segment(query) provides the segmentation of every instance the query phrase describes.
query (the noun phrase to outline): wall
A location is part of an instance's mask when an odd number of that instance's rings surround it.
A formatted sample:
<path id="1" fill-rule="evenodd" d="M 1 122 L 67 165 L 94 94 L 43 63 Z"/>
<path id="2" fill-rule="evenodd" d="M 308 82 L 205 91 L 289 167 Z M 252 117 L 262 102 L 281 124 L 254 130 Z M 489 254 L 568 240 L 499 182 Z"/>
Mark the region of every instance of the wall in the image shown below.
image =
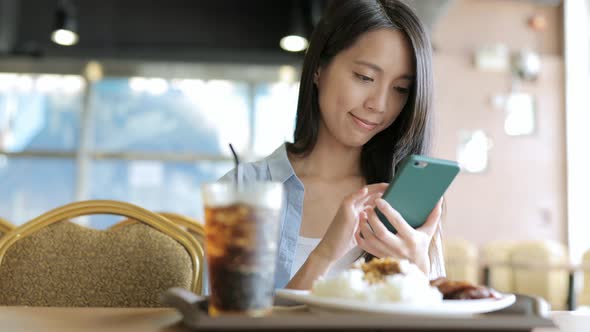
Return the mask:
<path id="1" fill-rule="evenodd" d="M 566 213 L 564 71 L 562 52 L 561 7 L 536 5 L 532 3 L 501 0 L 465 0 L 456 2 L 434 28 L 436 89 L 435 100 L 437 115 L 434 145 L 436 156 L 455 159 L 460 130 L 483 129 L 493 142 L 489 155 L 488 169 L 484 173 L 476 174 L 462 173 L 446 195 L 448 206 L 445 222 L 445 234 L 447 238 L 466 238 L 480 245 L 491 240 L 549 239 L 564 242 L 566 238 Z M 537 82 L 524 84 L 520 89 L 532 93 L 536 98 L 537 106 L 536 131 L 532 136 L 511 137 L 504 133 L 504 112 L 491 104 L 491 97 L 510 91 L 511 81 L 510 74 L 478 71 L 473 64 L 473 52 L 478 46 L 502 41 L 511 49 L 536 46 L 542 52 L 542 72 Z M 539 37 L 527 27 L 527 20 L 533 13 L 542 13 L 547 19 L 547 30 Z"/>

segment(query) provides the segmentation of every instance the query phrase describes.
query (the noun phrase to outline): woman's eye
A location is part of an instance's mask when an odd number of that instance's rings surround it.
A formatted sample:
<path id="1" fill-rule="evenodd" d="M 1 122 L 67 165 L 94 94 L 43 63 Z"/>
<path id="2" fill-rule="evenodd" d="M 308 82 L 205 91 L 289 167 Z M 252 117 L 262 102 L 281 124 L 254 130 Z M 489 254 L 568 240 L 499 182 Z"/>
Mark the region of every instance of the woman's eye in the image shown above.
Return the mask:
<path id="1" fill-rule="evenodd" d="M 356 77 L 362 81 L 368 82 L 372 82 L 373 80 L 373 79 L 369 77 L 358 73 L 354 73 Z"/>
<path id="2" fill-rule="evenodd" d="M 402 94 L 406 94 L 409 93 L 409 88 L 399 87 L 395 87 L 395 90 Z"/>

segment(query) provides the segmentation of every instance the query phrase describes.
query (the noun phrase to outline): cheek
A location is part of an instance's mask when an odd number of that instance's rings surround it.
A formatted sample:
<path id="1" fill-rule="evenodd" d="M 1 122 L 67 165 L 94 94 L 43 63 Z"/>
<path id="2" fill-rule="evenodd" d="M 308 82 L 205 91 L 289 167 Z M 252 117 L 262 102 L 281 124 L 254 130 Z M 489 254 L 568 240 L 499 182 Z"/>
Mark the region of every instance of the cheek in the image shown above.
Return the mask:
<path id="1" fill-rule="evenodd" d="M 334 113 L 347 112 L 356 107 L 363 104 L 362 103 L 363 98 L 361 89 L 360 89 L 352 84 L 349 79 L 343 78 L 336 78 L 320 86 L 320 92 L 319 96 L 320 100 L 320 106 L 322 109 L 322 113 Z"/>
<path id="2" fill-rule="evenodd" d="M 346 94 L 342 89 L 338 94 L 335 99 L 335 103 L 337 108 L 337 110 L 348 111 L 353 105 L 350 95 Z"/>
<path id="3" fill-rule="evenodd" d="M 347 80 L 343 80 L 342 86 L 340 90 L 340 98 L 342 105 L 347 107 L 349 109 L 361 107 L 367 97 L 367 90 L 362 88 L 357 84 L 349 79 Z"/>

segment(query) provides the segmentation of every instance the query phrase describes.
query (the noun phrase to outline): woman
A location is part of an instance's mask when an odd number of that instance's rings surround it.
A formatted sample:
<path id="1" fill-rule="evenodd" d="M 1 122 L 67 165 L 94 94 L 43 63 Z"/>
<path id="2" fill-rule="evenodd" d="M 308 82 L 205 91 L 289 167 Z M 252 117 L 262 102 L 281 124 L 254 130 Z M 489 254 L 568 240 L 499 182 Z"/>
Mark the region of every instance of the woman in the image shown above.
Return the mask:
<path id="1" fill-rule="evenodd" d="M 299 95 L 294 143 L 282 146 L 264 160 L 244 165 L 243 181 L 268 180 L 283 182 L 286 190 L 276 275 L 276 288 L 309 289 L 315 279 L 329 272 L 345 268 L 365 252 L 376 257 L 391 256 L 410 260 L 432 277 L 444 274 L 440 246 L 440 203 L 432 212 L 422 227 L 413 230 L 392 206 L 380 198 L 393 174 L 394 167 L 406 156 L 413 153 L 424 154 L 428 152 L 431 122 L 432 77 L 430 41 L 423 26 L 409 7 L 397 0 L 335 0 L 314 31 L 304 62 Z M 378 207 L 399 232 L 393 235 L 381 224 L 373 211 L 374 206 Z M 233 179 L 235 175 L 231 172 L 224 178 Z"/>

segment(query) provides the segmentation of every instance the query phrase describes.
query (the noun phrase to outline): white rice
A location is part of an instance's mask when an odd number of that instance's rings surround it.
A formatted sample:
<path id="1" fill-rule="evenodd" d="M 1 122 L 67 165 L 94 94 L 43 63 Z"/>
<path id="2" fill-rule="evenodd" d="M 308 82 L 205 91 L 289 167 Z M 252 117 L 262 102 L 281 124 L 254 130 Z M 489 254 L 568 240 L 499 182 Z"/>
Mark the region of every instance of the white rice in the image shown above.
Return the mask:
<path id="1" fill-rule="evenodd" d="M 399 302 L 417 304 L 434 304 L 442 302 L 443 297 L 436 287 L 431 286 L 427 277 L 417 266 L 405 260 L 400 262 L 400 266 L 402 273 L 386 276 L 384 281 L 371 285 L 363 279 L 364 275 L 363 271 L 357 268 L 348 269 L 331 278 L 327 279 L 321 278 L 314 283 L 312 289 L 312 294 L 317 296 L 358 300 L 374 303 L 393 302 Z"/>

